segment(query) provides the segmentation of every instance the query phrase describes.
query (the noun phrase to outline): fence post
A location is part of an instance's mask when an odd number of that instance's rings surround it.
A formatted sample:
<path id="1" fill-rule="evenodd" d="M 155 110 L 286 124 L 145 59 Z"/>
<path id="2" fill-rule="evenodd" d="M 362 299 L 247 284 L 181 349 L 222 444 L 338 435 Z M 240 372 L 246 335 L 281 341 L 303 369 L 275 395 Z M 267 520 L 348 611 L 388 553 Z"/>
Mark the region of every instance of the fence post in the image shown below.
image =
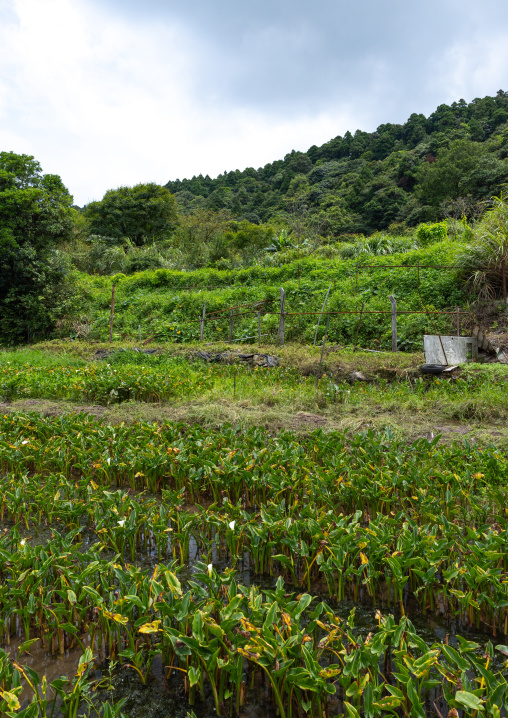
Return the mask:
<path id="1" fill-rule="evenodd" d="M 234 310 L 232 309 L 230 310 L 229 327 L 229 340 L 231 343 L 233 336 L 233 314 Z"/>
<path id="2" fill-rule="evenodd" d="M 285 292 L 283 288 L 280 288 L 280 317 L 278 333 L 277 338 L 277 346 L 284 346 L 284 334 L 285 326 L 284 328 L 285 305 Z"/>
<path id="3" fill-rule="evenodd" d="M 396 305 L 396 301 L 393 295 L 390 295 L 389 297 L 391 304 L 391 315 L 392 337 L 392 352 L 397 352 L 397 320 Z"/>
<path id="4" fill-rule="evenodd" d="M 507 290 L 506 269 L 506 263 L 504 259 L 502 261 L 502 273 L 503 295 L 503 300 L 506 305 L 507 302 Z"/>
<path id="5" fill-rule="evenodd" d="M 112 341 L 113 330 L 114 312 L 114 306 L 115 290 L 115 286 L 113 283 L 112 288 L 111 308 L 110 319 L 110 333 L 109 338 L 110 344 Z"/>
<path id="6" fill-rule="evenodd" d="M 456 312 L 457 330 L 457 336 L 460 337 L 460 311 L 458 305 L 456 308 Z"/>
<path id="7" fill-rule="evenodd" d="M 261 345 L 261 313 L 259 310 L 257 314 L 258 324 L 258 349 Z"/>
<path id="8" fill-rule="evenodd" d="M 356 352 L 358 337 L 362 318 L 364 307 L 364 302 L 362 302 L 362 304 L 361 308 L 358 322 L 356 332 L 354 345 L 353 352 Z"/>
<path id="9" fill-rule="evenodd" d="M 324 337 L 323 336 L 323 340 L 319 365 L 318 374 L 316 378 L 316 391 L 318 384 L 320 378 L 323 358 L 325 346 L 328 336 L 328 328 L 329 324 L 330 316 L 331 315 L 327 314 L 327 318 Z"/>
<path id="10" fill-rule="evenodd" d="M 138 325 L 139 337 L 139 341 L 141 345 L 141 327 L 142 326 Z"/>
<path id="11" fill-rule="evenodd" d="M 206 313 L 206 300 L 204 304 L 202 318 L 200 324 L 200 341 L 203 342 L 204 334 L 204 329 Z"/>
<path id="12" fill-rule="evenodd" d="M 332 284 L 331 283 L 326 294 L 324 302 L 319 316 L 314 339 L 314 346 L 316 345 L 318 330 L 323 312 L 332 286 Z"/>

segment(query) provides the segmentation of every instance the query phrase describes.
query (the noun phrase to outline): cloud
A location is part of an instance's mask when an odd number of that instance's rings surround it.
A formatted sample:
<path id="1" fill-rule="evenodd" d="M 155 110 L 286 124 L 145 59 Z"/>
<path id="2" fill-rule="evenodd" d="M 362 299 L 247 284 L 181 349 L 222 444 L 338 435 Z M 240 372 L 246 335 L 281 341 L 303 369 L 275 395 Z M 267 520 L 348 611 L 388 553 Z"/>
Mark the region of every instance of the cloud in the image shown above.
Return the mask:
<path id="1" fill-rule="evenodd" d="M 35 155 L 45 171 L 60 174 L 80 205 L 101 197 L 108 188 L 145 181 L 161 182 L 201 173 L 215 176 L 221 171 L 267 164 L 294 149 L 304 150 L 351 129 L 372 130 L 383 122 L 402 122 L 413 112 L 430 112 L 440 103 L 492 93 L 506 84 L 508 8 L 501 0 L 487 0 L 480 9 L 469 0 L 429 0 L 425 5 L 396 1 L 352 3 L 346 0 L 317 0 L 312 6 L 305 0 L 193 1 L 169 0 L 0 0 L 0 148 Z"/>
<path id="2" fill-rule="evenodd" d="M 442 56 L 433 58 L 434 70 L 431 74 L 433 87 L 438 89 L 443 98 L 443 102 L 453 102 L 463 97 L 471 99 L 485 95 L 488 87 L 488 94 L 493 94 L 500 89 L 507 90 L 508 46 L 508 38 L 506 32 L 493 30 L 487 35 L 480 35 L 464 41 L 453 43 Z"/>

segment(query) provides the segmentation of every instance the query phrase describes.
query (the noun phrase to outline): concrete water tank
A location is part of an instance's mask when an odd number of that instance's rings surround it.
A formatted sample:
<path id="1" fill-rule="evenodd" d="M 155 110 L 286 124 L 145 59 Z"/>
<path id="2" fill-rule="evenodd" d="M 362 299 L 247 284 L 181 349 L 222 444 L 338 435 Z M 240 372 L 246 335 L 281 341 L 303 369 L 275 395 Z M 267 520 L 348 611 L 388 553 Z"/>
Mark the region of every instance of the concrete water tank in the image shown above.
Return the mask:
<path id="1" fill-rule="evenodd" d="M 424 335 L 424 351 L 426 364 L 449 365 L 454 365 L 474 361 L 478 358 L 478 342 L 476 338 L 470 337 L 447 336 L 431 335 Z"/>

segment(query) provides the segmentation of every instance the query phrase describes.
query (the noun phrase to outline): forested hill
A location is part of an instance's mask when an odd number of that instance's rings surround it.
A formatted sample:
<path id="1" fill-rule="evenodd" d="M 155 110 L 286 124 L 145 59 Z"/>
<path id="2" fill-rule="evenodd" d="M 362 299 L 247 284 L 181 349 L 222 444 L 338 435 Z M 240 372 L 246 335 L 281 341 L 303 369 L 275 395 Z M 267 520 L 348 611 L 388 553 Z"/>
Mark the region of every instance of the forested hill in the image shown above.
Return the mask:
<path id="1" fill-rule="evenodd" d="M 471 216 L 479 202 L 501 192 L 508 179 L 508 92 L 500 90 L 495 97 L 476 99 L 468 104 L 463 99 L 450 105 L 441 105 L 427 118 L 422 114 L 412 114 L 405 124 L 382 124 L 372 133 L 360 131 L 338 136 L 319 147 L 314 145 L 305 153 L 292 151 L 282 159 L 258 169 L 251 168 L 226 172 L 215 179 L 200 175 L 191 179 L 171 181 L 166 185 L 175 196 L 181 209 L 185 212 L 200 208 L 229 210 L 234 217 L 260 223 L 292 211 L 307 213 L 314 219 L 320 235 L 339 237 L 344 234 L 383 230 L 392 225 L 413 226 L 423 221 L 433 221 L 445 216 Z"/>

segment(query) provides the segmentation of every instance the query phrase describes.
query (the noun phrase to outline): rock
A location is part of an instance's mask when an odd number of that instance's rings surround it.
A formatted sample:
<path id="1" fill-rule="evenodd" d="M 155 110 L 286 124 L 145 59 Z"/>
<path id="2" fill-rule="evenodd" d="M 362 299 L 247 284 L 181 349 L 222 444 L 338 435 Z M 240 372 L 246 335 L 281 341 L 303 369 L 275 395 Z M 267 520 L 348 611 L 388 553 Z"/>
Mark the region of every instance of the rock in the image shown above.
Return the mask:
<path id="1" fill-rule="evenodd" d="M 237 362 L 255 366 L 268 367 L 274 367 L 278 366 L 278 357 L 266 354 L 243 354 L 232 351 L 226 351 L 215 354 L 203 351 L 198 351 L 196 356 L 208 362 L 229 364 Z"/>

